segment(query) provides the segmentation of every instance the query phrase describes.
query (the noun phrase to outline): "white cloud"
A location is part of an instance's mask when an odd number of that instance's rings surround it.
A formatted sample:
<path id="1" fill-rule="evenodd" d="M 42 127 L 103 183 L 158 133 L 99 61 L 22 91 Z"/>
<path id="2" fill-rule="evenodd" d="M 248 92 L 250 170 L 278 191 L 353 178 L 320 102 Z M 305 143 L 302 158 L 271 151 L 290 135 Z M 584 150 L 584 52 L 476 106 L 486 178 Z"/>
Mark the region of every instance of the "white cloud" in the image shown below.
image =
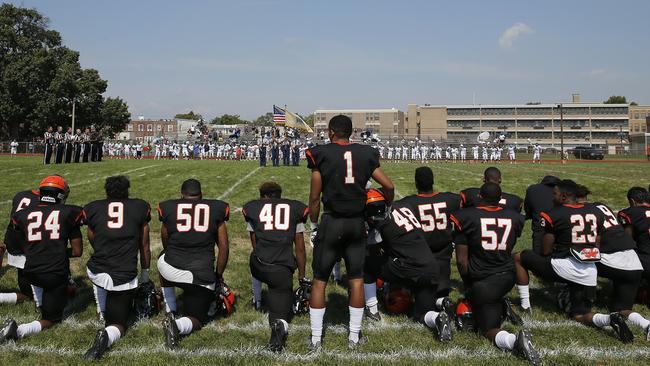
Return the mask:
<path id="1" fill-rule="evenodd" d="M 525 34 L 529 34 L 535 32 L 532 28 L 526 24 L 521 22 L 517 22 L 503 32 L 499 38 L 499 44 L 501 48 L 508 48 L 512 47 L 513 43 L 521 36 Z"/>
<path id="2" fill-rule="evenodd" d="M 589 76 L 601 76 L 605 74 L 606 74 L 606 70 L 602 69 L 594 69 L 589 72 Z"/>

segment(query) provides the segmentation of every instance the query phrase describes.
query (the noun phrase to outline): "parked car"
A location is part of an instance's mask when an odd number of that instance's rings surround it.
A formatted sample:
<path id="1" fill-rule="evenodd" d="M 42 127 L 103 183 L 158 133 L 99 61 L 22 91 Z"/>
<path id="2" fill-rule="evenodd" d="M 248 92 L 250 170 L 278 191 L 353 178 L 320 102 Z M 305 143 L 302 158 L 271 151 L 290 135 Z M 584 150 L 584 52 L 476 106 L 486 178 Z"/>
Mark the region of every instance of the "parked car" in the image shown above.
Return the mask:
<path id="1" fill-rule="evenodd" d="M 576 146 L 572 151 L 573 155 L 578 159 L 595 160 L 604 160 L 604 154 L 603 150 L 597 148 L 586 146 Z"/>

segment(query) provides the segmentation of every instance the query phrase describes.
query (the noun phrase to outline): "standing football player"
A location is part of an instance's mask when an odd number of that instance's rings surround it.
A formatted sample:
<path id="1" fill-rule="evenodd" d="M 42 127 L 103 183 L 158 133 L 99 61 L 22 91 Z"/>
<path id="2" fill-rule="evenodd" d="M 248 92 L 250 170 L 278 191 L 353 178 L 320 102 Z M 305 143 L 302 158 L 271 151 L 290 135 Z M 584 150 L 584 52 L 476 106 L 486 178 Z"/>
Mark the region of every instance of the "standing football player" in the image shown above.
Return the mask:
<path id="1" fill-rule="evenodd" d="M 479 194 L 480 190 L 479 188 L 468 188 L 460 191 L 461 201 L 461 207 L 474 207 L 480 200 Z M 499 202 L 500 206 L 513 209 L 518 212 L 521 212 L 523 201 L 519 196 L 513 194 L 502 192 L 502 196 Z M 491 182 L 500 185 L 502 181 L 501 172 L 497 167 L 490 167 L 486 169 L 485 168 L 483 182 L 486 183 Z"/>
<path id="2" fill-rule="evenodd" d="M 44 143 L 45 147 L 44 156 L 44 164 L 47 165 L 51 163 L 51 158 L 53 153 L 54 143 L 54 139 L 53 130 L 51 126 L 49 126 L 44 134 Z"/>
<path id="3" fill-rule="evenodd" d="M 633 237 L 637 246 L 637 253 L 644 269 L 643 277 L 650 282 L 650 196 L 645 188 L 641 187 L 634 187 L 628 190 L 627 197 L 630 206 L 619 212 L 618 217 L 625 229 L 627 233 Z"/>
<path id="4" fill-rule="evenodd" d="M 511 253 L 523 229 L 525 220 L 517 211 L 498 205 L 502 195 L 500 185 L 489 182 L 483 185 L 480 190 L 481 201 L 477 206 L 463 209 L 451 215 L 451 219 L 454 223 L 454 242 L 456 246 L 456 256 L 458 269 L 468 294 L 474 320 L 480 332 L 500 349 L 510 351 L 534 364 L 540 364 L 540 359 L 532 344 L 531 333 L 521 329 L 517 335 L 501 329 L 502 319 L 508 317 L 511 310 L 509 302 L 504 302 L 506 294 L 515 286 L 515 266 Z"/>
<path id="5" fill-rule="evenodd" d="M 69 192 L 68 186 L 61 176 L 49 176 L 42 180 L 39 186 L 40 201 L 38 205 L 26 207 L 15 214 L 12 219 L 12 226 L 25 237 L 24 251 L 26 260 L 23 275 L 32 287 L 35 302 L 41 313 L 41 319 L 19 325 L 11 318 L 6 320 L 0 330 L 0 343 L 10 340 L 18 340 L 51 327 L 62 320 L 64 308 L 68 300 L 69 257 L 81 257 L 83 248 L 80 227 L 82 223 L 82 208 L 78 206 L 66 205 L 65 201 Z"/>
<path id="6" fill-rule="evenodd" d="M 94 250 L 87 264 L 87 274 L 92 282 L 99 316 L 105 320 L 106 328 L 97 331 L 93 344 L 83 357 L 90 360 L 98 359 L 119 339 L 124 335 L 134 295 L 139 283 L 149 282 L 148 271 L 151 257 L 149 239 L 150 205 L 141 199 L 129 199 L 130 182 L 126 176 L 115 176 L 106 178 L 105 187 L 106 199 L 91 202 L 84 207 L 84 215 L 88 228 L 87 236 Z M 137 266 L 138 252 L 140 256 L 141 274 L 139 280 Z"/>
<path id="7" fill-rule="evenodd" d="M 350 293 L 349 298 L 349 347 L 356 347 L 359 343 L 359 336 L 364 310 L 363 282 L 366 235 L 364 216 L 366 197 L 366 184 L 371 177 L 383 187 L 388 206 L 393 202 L 394 188 L 392 181 L 380 170 L 378 151 L 370 146 L 349 143 L 349 139 L 352 133 L 352 120 L 348 117 L 341 114 L 330 119 L 328 133 L 331 143 L 314 147 L 307 151 L 308 168 L 312 170 L 309 200 L 309 214 L 312 227 L 312 240 L 314 250 L 312 266 L 314 277 L 310 303 L 311 345 L 314 349 L 320 348 L 322 340 L 323 319 L 325 312 L 325 291 L 328 279 L 335 262 L 343 257 L 348 277 Z M 319 228 L 318 221 L 320 212 L 321 194 L 324 209 Z"/>
<path id="8" fill-rule="evenodd" d="M 223 283 L 223 274 L 228 261 L 229 247 L 226 223 L 229 218 L 229 207 L 227 203 L 217 200 L 203 199 L 200 182 L 194 179 L 188 179 L 181 185 L 181 198 L 162 202 L 158 206 L 159 218 L 161 222 L 161 239 L 164 250 L 157 262 L 157 267 L 161 277 L 163 292 L 168 311 L 163 323 L 166 345 L 170 349 L 178 347 L 181 335 L 188 335 L 194 330 L 199 330 L 207 320 L 209 308 L 215 297 L 215 289 L 219 283 Z M 184 316 L 174 320 L 176 309 L 175 286 L 184 290 Z M 215 243 L 218 249 L 215 269 Z"/>
<path id="9" fill-rule="evenodd" d="M 389 282 L 391 286 L 397 285 L 407 288 L 414 296 L 414 306 L 413 319 L 424 324 L 435 332 L 437 339 L 441 342 L 447 342 L 452 340 L 450 316 L 445 312 L 435 312 L 435 300 L 439 272 L 438 265 L 424 237 L 420 223 L 413 212 L 409 203 L 401 200 L 389 207 L 382 192 L 376 189 L 370 189 L 367 194 L 366 211 L 366 219 L 370 229 L 376 230 L 380 237 L 378 241 L 383 253 L 368 256 L 365 265 L 365 283 L 375 283 L 378 278 Z"/>
<path id="10" fill-rule="evenodd" d="M 451 258 L 453 250 L 452 237 L 452 227 L 448 216 L 460 209 L 460 195 L 448 192 L 437 192 L 433 190 L 434 178 L 432 170 L 427 167 L 418 167 L 415 172 L 415 185 L 418 193 L 404 198 L 399 202 L 404 202 L 410 205 L 416 217 L 421 224 L 425 239 L 438 264 L 439 274 L 436 297 L 436 305 L 438 309 L 446 311 L 451 317 L 454 313 L 454 306 L 449 296 L 451 285 L 450 281 L 451 269 Z"/>
<path id="11" fill-rule="evenodd" d="M 529 288 L 529 271 L 546 280 L 568 283 L 570 304 L 569 315 L 578 322 L 600 328 L 611 326 L 621 341 L 626 342 L 631 341 L 631 333 L 622 315 L 618 313 L 602 314 L 592 312 L 590 297 L 597 284 L 597 269 L 595 263 L 600 260 L 599 248 L 604 225 L 604 215 L 600 210 L 592 205 L 578 203 L 578 185 L 570 180 L 563 180 L 556 185 L 554 200 L 556 207 L 549 211 L 540 214 L 545 232 L 543 239 L 543 253 L 540 255 L 531 250 L 525 250 L 514 255 L 517 272 L 517 288 L 520 296 L 521 308 L 530 313 L 531 306 Z"/>
<path id="12" fill-rule="evenodd" d="M 527 188 L 524 200 L 524 209 L 527 219 L 531 219 L 532 237 L 532 248 L 535 253 L 542 254 L 542 239 L 546 230 L 541 225 L 541 218 L 540 213 L 550 211 L 554 206 L 553 200 L 554 196 L 554 187 L 561 180 L 554 176 L 548 175 L 543 178 L 540 183 L 532 185 Z"/>
<path id="13" fill-rule="evenodd" d="M 285 346 L 288 333 L 288 322 L 292 313 L 293 291 L 293 273 L 297 267 L 301 285 L 307 285 L 310 281 L 305 278 L 305 264 L 306 258 L 304 240 L 305 223 L 308 215 L 308 208 L 302 202 L 281 198 L 282 189 L 276 182 L 267 182 L 260 185 L 260 199 L 248 202 L 242 209 L 253 248 L 250 258 L 250 270 L 254 278 L 266 284 L 269 290 L 268 296 L 269 322 L 271 329 L 271 336 L 267 347 L 274 352 L 281 352 Z"/>

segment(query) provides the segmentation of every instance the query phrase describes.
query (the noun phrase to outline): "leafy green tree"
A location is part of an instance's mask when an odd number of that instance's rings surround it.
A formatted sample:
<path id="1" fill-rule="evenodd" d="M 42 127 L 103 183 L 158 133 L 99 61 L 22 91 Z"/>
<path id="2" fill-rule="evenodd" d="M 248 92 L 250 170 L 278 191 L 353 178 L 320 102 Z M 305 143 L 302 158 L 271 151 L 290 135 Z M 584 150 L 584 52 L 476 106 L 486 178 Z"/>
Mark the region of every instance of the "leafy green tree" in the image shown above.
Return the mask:
<path id="1" fill-rule="evenodd" d="M 100 116 L 98 126 L 105 135 L 112 138 L 118 133 L 122 131 L 131 118 L 131 114 L 128 110 L 128 105 L 119 97 L 114 98 L 110 98 L 105 99 L 100 110 Z"/>
<path id="2" fill-rule="evenodd" d="M 174 118 L 179 119 L 198 120 L 202 119 L 203 118 L 201 114 L 196 113 L 196 115 L 192 110 L 188 113 L 184 113 L 176 114 Z"/>
<path id="3" fill-rule="evenodd" d="M 625 104 L 627 103 L 626 96 L 612 95 L 607 100 L 602 103 L 607 104 Z"/>
<path id="4" fill-rule="evenodd" d="M 314 125 L 315 116 L 312 112 L 311 114 L 304 116 L 301 115 L 301 117 L 305 122 L 305 123 L 311 127 L 315 126 Z"/>
<path id="5" fill-rule="evenodd" d="M 211 124 L 224 125 L 230 125 L 245 124 L 249 123 L 248 121 L 241 119 L 240 115 L 236 115 L 224 114 L 222 116 L 218 116 L 214 118 L 211 122 Z"/>
<path id="6" fill-rule="evenodd" d="M 259 126 L 272 126 L 273 124 L 273 113 L 269 112 L 265 114 L 260 116 L 256 119 L 253 121 L 254 125 Z"/>

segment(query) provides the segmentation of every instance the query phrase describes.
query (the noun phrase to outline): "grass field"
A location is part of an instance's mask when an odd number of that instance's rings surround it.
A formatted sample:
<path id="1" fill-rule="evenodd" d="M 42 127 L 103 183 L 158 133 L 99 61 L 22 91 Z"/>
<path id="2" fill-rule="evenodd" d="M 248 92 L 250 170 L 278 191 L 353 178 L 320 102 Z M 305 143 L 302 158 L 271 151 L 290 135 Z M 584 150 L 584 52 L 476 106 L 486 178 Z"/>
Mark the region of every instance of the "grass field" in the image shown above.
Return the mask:
<path id="1" fill-rule="evenodd" d="M 347 313 L 346 289 L 331 284 L 328 288 L 328 309 L 325 321 L 328 328 L 322 353 L 311 354 L 308 350 L 309 320 L 307 316 L 295 317 L 291 326 L 287 350 L 283 355 L 275 355 L 263 350 L 269 334 L 265 316 L 252 310 L 248 261 L 250 247 L 242 216 L 235 210 L 258 195 L 257 188 L 263 181 L 276 180 L 283 186 L 284 196 L 307 202 L 309 171 L 304 167 L 259 168 L 256 162 L 111 160 L 100 163 L 56 166 L 43 166 L 37 157 L 0 158 L 0 170 L 3 176 L 0 188 L 0 218 L 8 219 L 11 198 L 17 191 L 35 187 L 43 176 L 53 173 L 64 175 L 71 187 L 69 203 L 82 205 L 92 200 L 103 198 L 103 180 L 107 175 L 124 174 L 131 178 L 131 196 L 145 199 L 153 206 L 163 200 L 179 197 L 180 182 L 192 176 L 203 183 L 204 197 L 222 199 L 230 203 L 232 214 L 228 226 L 232 254 L 224 278 L 238 293 L 238 309 L 229 318 L 217 320 L 182 341 L 180 351 L 164 350 L 161 317 L 133 325 L 127 333 L 99 363 L 116 365 L 127 364 L 166 365 L 171 363 L 194 364 L 341 364 L 382 364 L 386 363 L 417 364 L 435 362 L 442 365 L 522 364 L 519 360 L 498 350 L 486 340 L 471 333 L 455 333 L 452 344 L 440 345 L 427 329 L 400 316 L 385 316 L 380 324 L 364 322 L 364 332 L 370 342 L 358 351 L 348 352 L 346 339 Z M 568 365 L 597 364 L 637 365 L 650 363 L 650 344 L 646 343 L 640 330 L 632 327 L 637 339 L 631 344 L 623 345 L 615 339 L 610 331 L 600 331 L 575 324 L 556 312 L 552 301 L 553 291 L 537 288 L 533 285 L 532 298 L 535 314 L 527 323 L 546 364 Z M 66 308 L 66 318 L 62 324 L 52 329 L 17 342 L 0 346 L 0 365 L 30 364 L 83 364 L 82 356 L 100 325 L 95 320 L 95 308 L 90 283 L 85 274 L 85 264 L 92 250 L 86 241 L 83 258 L 70 261 L 78 285 L 77 296 Z M 602 163 L 572 163 L 566 164 L 501 164 L 504 191 L 523 195 L 527 186 L 549 173 L 585 184 L 593 191 L 593 197 L 617 210 L 626 206 L 625 192 L 633 185 L 647 186 L 650 181 L 650 164 Z M 457 192 L 464 188 L 480 185 L 484 164 L 431 164 L 436 176 L 436 190 Z M 413 174 L 416 164 L 385 164 L 384 169 L 396 184 L 398 196 L 414 193 Z M 0 320 L 10 316 L 21 322 L 33 320 L 38 315 L 31 301 L 15 306 L 0 306 Z M 17 287 L 15 270 L 3 266 L 0 287 L 3 292 Z M 152 224 L 152 252 L 154 259 L 161 250 L 158 219 L 154 217 Z M 601 283 L 596 309 L 606 311 L 608 285 Z M 518 244 L 519 249 L 530 248 L 530 229 L 528 225 Z M 650 309 L 637 305 L 635 309 L 648 317 Z M 459 286 L 458 275 L 454 269 L 455 286 Z M 516 300 L 517 294 L 514 290 L 510 296 Z"/>

